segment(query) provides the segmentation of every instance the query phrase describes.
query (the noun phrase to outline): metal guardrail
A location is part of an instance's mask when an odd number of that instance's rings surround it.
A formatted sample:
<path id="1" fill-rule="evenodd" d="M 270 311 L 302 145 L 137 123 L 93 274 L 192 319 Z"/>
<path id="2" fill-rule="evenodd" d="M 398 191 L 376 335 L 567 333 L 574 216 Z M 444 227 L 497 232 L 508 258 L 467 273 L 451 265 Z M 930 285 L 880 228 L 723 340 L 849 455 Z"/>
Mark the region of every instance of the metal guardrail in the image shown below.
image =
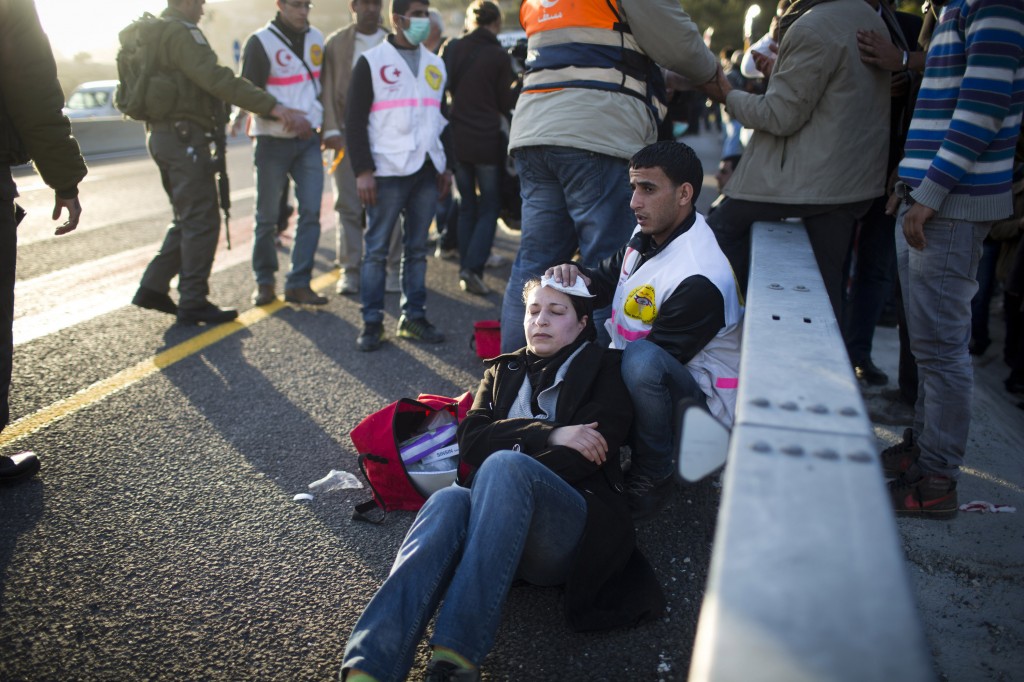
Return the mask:
<path id="1" fill-rule="evenodd" d="M 755 681 L 848 680 L 852 682 L 935 679 L 879 463 L 876 440 L 804 229 L 799 223 L 758 223 L 753 226 L 752 259 L 743 334 L 737 414 L 731 437 L 708 585 L 701 610 L 689 681 Z"/>

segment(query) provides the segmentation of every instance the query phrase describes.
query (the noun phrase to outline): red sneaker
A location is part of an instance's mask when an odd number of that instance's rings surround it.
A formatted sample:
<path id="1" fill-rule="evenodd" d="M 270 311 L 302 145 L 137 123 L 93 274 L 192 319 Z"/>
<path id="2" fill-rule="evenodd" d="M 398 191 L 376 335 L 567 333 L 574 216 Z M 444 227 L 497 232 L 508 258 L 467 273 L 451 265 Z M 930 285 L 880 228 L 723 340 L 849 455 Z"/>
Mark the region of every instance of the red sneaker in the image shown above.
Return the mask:
<path id="1" fill-rule="evenodd" d="M 911 466 L 918 460 L 920 453 L 919 447 L 916 445 L 912 429 L 907 427 L 904 432 L 902 441 L 883 450 L 880 455 L 883 471 L 886 478 L 895 478 L 908 471 Z"/>
<path id="2" fill-rule="evenodd" d="M 950 519 L 956 516 L 958 509 L 958 504 L 955 479 L 937 475 L 923 475 L 912 481 L 908 475 L 902 475 L 887 484 L 895 512 L 900 516 L 916 516 L 933 519 Z"/>

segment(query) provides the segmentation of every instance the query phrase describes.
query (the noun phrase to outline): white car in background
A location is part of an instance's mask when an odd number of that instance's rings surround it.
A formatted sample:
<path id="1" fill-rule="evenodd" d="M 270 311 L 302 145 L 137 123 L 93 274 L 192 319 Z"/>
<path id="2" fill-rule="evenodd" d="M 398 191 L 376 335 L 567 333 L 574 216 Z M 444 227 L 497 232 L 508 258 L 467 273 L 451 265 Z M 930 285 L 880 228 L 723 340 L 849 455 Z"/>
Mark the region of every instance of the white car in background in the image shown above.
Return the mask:
<path id="1" fill-rule="evenodd" d="M 63 111 L 71 120 L 101 117 L 112 117 L 121 118 L 122 114 L 114 107 L 114 94 L 118 80 L 102 80 L 82 83 L 72 92 Z"/>
<path id="2" fill-rule="evenodd" d="M 145 127 L 142 122 L 125 118 L 114 106 L 114 94 L 118 83 L 117 79 L 85 82 L 76 87 L 69 97 L 63 111 L 71 121 L 73 133 L 85 155 L 95 157 L 102 155 L 120 155 L 143 151 L 146 147 Z"/>

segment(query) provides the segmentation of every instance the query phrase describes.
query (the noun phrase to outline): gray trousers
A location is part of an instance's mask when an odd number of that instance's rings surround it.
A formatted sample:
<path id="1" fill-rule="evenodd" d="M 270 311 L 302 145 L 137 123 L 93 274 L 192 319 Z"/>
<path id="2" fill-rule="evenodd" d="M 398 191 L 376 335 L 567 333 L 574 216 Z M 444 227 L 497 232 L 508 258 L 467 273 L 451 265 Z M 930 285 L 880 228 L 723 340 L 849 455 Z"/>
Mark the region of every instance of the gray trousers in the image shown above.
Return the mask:
<path id="1" fill-rule="evenodd" d="M 924 224 L 925 249 L 910 248 L 901 228 L 907 208 L 904 204 L 899 212 L 895 237 L 898 268 L 911 349 L 917 362 L 919 380 L 913 431 L 920 450 L 919 466 L 926 473 L 958 478 L 965 456 L 973 397 L 974 371 L 968 348 L 971 332 L 971 301 L 978 288 L 976 277 L 984 240 L 992 222 L 976 222 L 936 217 Z"/>
<path id="2" fill-rule="evenodd" d="M 179 308 L 196 308 L 205 305 L 209 291 L 208 282 L 218 241 L 220 222 L 215 174 L 211 160 L 209 141 L 203 131 L 196 125 L 190 125 L 187 141 L 182 141 L 172 129 L 156 128 L 148 134 L 147 144 L 150 154 L 159 168 L 163 186 L 171 202 L 173 216 L 160 249 L 143 274 L 140 285 L 155 292 L 166 293 L 174 276 L 179 276 Z"/>

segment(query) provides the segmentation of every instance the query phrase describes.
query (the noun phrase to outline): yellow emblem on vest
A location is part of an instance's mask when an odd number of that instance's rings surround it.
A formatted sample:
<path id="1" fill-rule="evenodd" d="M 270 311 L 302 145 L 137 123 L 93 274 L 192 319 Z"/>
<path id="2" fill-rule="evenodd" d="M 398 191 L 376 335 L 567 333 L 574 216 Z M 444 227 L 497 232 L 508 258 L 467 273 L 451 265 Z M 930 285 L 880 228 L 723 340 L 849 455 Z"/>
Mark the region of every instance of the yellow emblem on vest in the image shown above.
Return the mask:
<path id="1" fill-rule="evenodd" d="M 310 58 L 314 66 L 321 66 L 323 59 L 323 55 L 321 46 L 315 44 L 310 47 Z"/>
<path id="2" fill-rule="evenodd" d="M 654 288 L 649 283 L 635 288 L 627 296 L 624 307 L 624 312 L 628 317 L 639 320 L 645 324 L 651 324 L 657 316 L 657 307 L 655 303 L 656 298 Z"/>
<path id="3" fill-rule="evenodd" d="M 425 70 L 424 75 L 427 82 L 430 87 L 435 90 L 439 90 L 441 86 L 442 76 L 440 69 L 434 65 L 430 65 Z"/>

